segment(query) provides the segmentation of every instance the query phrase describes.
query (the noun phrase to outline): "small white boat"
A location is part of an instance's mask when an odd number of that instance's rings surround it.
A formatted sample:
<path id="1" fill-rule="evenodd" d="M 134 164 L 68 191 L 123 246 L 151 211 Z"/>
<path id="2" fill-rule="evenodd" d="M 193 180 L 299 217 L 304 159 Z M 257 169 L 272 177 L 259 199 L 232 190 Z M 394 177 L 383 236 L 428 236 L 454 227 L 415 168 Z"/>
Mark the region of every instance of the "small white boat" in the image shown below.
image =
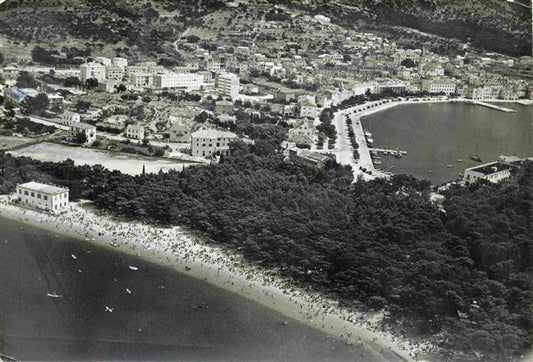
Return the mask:
<path id="1" fill-rule="evenodd" d="M 129 270 L 130 269 L 134 271 L 137 271 L 138 269 L 138 267 L 133 266 L 129 266 Z"/>
<path id="2" fill-rule="evenodd" d="M 463 162 L 463 159 L 457 159 L 456 162 Z"/>
<path id="3" fill-rule="evenodd" d="M 451 164 L 447 164 L 446 167 L 449 168 L 453 167 L 453 165 Z"/>
<path id="4" fill-rule="evenodd" d="M 119 247 L 119 245 L 115 242 L 110 242 L 110 245 L 114 247 Z"/>
<path id="5" fill-rule="evenodd" d="M 364 133 L 365 137 L 370 138 L 372 137 L 372 133 L 371 133 L 367 131 Z"/>
<path id="6" fill-rule="evenodd" d="M 373 144 L 374 142 L 375 141 L 371 138 L 368 138 L 367 141 L 368 144 Z"/>
<path id="7" fill-rule="evenodd" d="M 105 306 L 105 311 L 108 312 L 112 313 L 114 310 L 114 308 L 111 308 L 107 306 Z"/>
<path id="8" fill-rule="evenodd" d="M 380 160 L 376 160 L 375 159 L 374 164 L 379 165 L 383 164 L 382 163 L 382 161 Z"/>
<path id="9" fill-rule="evenodd" d="M 129 288 L 126 288 L 127 295 L 128 294 L 130 294 L 131 296 L 132 292 Z"/>
<path id="10" fill-rule="evenodd" d="M 74 254 L 71 254 L 71 256 L 75 261 L 77 258 L 78 257 Z"/>
<path id="11" fill-rule="evenodd" d="M 54 292 L 55 293 L 47 293 L 48 298 L 49 297 L 56 298 L 61 298 L 62 296 L 63 295 L 59 295 Z"/>

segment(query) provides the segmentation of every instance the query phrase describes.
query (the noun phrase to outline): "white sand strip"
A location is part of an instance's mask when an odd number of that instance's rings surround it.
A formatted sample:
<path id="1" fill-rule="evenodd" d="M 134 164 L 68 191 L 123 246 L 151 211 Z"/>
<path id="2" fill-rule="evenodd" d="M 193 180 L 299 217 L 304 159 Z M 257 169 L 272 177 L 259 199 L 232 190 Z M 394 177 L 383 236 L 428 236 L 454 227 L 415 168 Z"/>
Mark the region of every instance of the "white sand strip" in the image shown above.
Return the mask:
<path id="1" fill-rule="evenodd" d="M 239 255 L 206 244 L 180 227 L 165 228 L 113 220 L 108 217 L 96 214 L 87 207 L 72 202 L 68 211 L 58 216 L 27 209 L 8 203 L 5 195 L 0 201 L 0 215 L 14 220 L 18 220 L 53 232 L 84 239 L 89 242 L 113 248 L 112 243 L 122 252 L 139 256 L 154 262 L 171 267 L 178 271 L 249 299 L 259 304 L 355 345 L 359 344 L 386 360 L 412 360 L 418 353 L 433 347 L 428 343 L 414 344 L 402 338 L 380 330 L 380 321 L 373 321 L 369 314 L 341 308 L 333 301 L 315 292 L 310 292 L 296 287 L 286 278 L 281 277 L 275 272 L 249 265 Z"/>

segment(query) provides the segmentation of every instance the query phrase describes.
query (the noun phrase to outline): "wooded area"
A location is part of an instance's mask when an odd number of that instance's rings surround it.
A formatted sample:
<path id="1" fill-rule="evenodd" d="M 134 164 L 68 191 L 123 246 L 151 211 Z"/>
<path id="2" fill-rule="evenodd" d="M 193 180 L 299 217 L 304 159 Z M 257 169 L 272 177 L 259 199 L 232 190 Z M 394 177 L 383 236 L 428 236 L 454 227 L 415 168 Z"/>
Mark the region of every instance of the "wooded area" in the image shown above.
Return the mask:
<path id="1" fill-rule="evenodd" d="M 447 190 L 443 213 L 429 201 L 430 183 L 402 175 L 394 176 L 390 181 L 380 180 L 352 183 L 351 171 L 332 162 L 323 170 L 287 163 L 278 154 L 261 156 L 251 153 L 249 148 L 240 145 L 219 165 L 186 168 L 182 173 L 173 172 L 134 177 L 94 166 L 77 167 L 70 161 L 54 164 L 7 156 L 0 156 L 2 191 L 11 192 L 16 183 L 36 179 L 47 180 L 70 187 L 72 199 L 81 197 L 93 200 L 97 207 L 127 218 L 169 224 L 185 225 L 209 237 L 211 242 L 224 245 L 240 252 L 251 262 L 279 269 L 280 273 L 350 305 L 384 309 L 389 322 L 407 331 L 415 330 L 436 337 L 447 350 L 474 353 L 479 357 L 501 360 L 515 356 L 530 346 L 533 302 L 530 279 L 533 251 L 533 163 L 525 165 L 513 181 L 499 185 L 485 183 Z"/>

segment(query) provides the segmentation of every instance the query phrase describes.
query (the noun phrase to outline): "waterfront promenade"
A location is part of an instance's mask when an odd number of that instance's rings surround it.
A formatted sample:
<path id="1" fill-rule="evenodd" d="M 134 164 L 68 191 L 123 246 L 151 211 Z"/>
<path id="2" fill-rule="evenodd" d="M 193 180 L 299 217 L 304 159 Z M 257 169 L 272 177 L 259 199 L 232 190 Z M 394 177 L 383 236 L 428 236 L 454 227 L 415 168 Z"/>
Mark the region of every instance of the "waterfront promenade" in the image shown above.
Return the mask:
<path id="1" fill-rule="evenodd" d="M 364 130 L 361 123 L 361 117 L 367 116 L 400 105 L 410 105 L 460 102 L 483 106 L 500 111 L 506 108 L 483 102 L 474 102 L 470 99 L 460 98 L 451 99 L 445 98 L 412 98 L 414 99 L 390 100 L 380 100 L 369 102 L 340 110 L 335 113 L 335 124 L 337 131 L 337 137 L 336 150 L 337 162 L 344 165 L 349 165 L 353 168 L 354 181 L 360 177 L 364 180 L 371 180 L 377 177 L 389 177 L 390 173 L 375 169 L 370 152 L 373 148 L 368 147 L 364 134 Z M 350 117 L 358 146 L 359 160 L 356 161 L 353 156 L 353 148 L 350 143 L 345 124 L 346 116 Z M 371 176 L 363 171 L 359 168 L 363 168 L 371 172 Z M 491 102 L 506 102 L 501 100 L 488 100 Z M 397 145 L 399 148 L 403 145 Z"/>

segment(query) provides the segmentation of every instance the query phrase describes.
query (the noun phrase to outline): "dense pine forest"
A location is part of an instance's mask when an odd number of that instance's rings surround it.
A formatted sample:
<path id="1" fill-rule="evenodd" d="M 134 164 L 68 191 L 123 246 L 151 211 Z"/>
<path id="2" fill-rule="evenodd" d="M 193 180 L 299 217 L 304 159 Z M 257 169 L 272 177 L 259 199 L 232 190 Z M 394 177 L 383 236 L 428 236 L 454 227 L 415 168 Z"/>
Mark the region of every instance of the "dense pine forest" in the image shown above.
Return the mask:
<path id="1" fill-rule="evenodd" d="M 351 171 L 332 162 L 323 170 L 287 163 L 277 154 L 258 156 L 245 144 L 234 144 L 232 154 L 219 164 L 206 167 L 191 167 L 180 173 L 172 172 L 133 177 L 94 166 L 77 167 L 70 161 L 54 164 L 0 155 L 0 180 L 3 193 L 12 192 L 16 183 L 33 179 L 46 180 L 69 186 L 73 200 L 81 197 L 93 200 L 97 207 L 127 218 L 160 223 L 185 225 L 205 235 L 214 243 L 224 245 L 240 252 L 252 262 L 275 268 L 304 286 L 314 288 L 349 305 L 386 310 L 387 321 L 404 329 L 434 336 L 446 350 L 474 354 L 478 357 L 501 360 L 516 357 L 530 346 L 533 310 L 531 283 L 533 248 L 533 163 L 526 164 L 511 182 L 498 185 L 482 183 L 447 190 L 443 213 L 429 201 L 430 184 L 401 174 L 388 181 L 380 180 L 352 183 Z"/>

